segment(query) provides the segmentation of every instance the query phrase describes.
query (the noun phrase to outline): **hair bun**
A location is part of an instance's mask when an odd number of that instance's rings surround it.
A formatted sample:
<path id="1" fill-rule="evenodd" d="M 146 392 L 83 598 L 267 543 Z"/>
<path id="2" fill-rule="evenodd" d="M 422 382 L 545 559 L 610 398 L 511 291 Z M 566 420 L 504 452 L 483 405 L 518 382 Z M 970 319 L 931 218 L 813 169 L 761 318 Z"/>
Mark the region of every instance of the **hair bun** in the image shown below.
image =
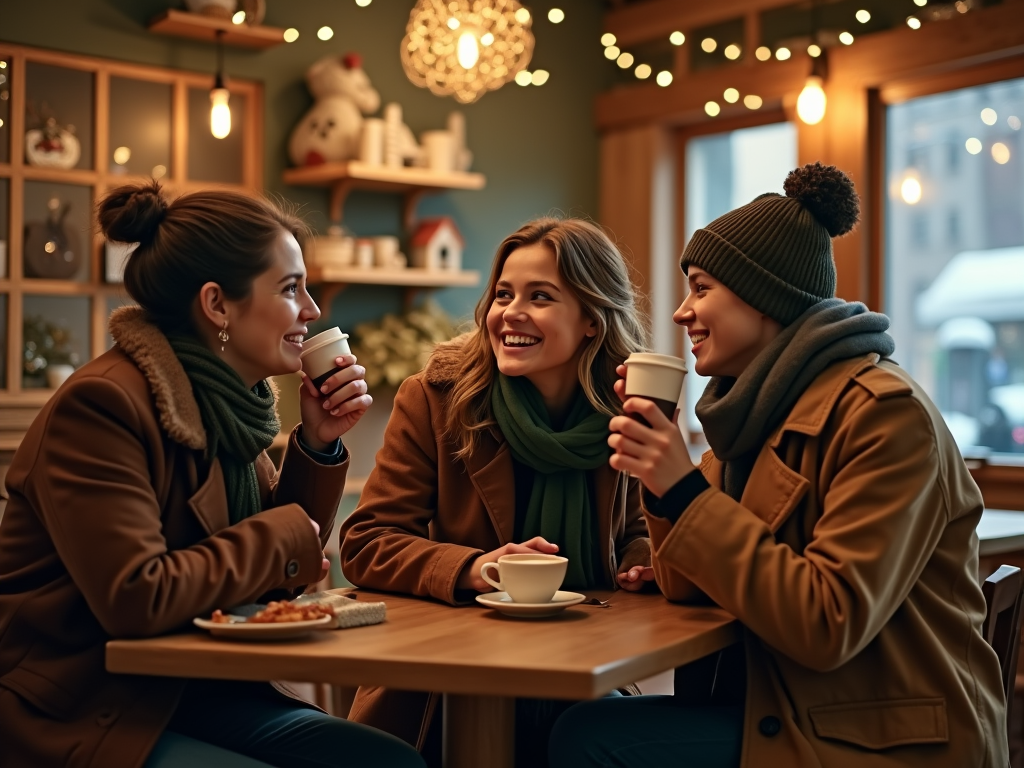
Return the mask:
<path id="1" fill-rule="evenodd" d="M 130 243 L 149 243 L 155 236 L 159 226 L 166 214 L 168 205 L 162 194 L 161 186 L 155 181 L 145 185 L 127 185 L 111 191 L 100 204 L 98 217 L 102 233 L 111 241 Z"/>
<path id="2" fill-rule="evenodd" d="M 826 166 L 817 162 L 792 170 L 784 182 L 785 195 L 796 200 L 811 213 L 820 224 L 825 227 L 832 238 L 849 233 L 858 222 L 860 210 L 859 199 L 852 181 L 844 172 L 834 166 Z"/>

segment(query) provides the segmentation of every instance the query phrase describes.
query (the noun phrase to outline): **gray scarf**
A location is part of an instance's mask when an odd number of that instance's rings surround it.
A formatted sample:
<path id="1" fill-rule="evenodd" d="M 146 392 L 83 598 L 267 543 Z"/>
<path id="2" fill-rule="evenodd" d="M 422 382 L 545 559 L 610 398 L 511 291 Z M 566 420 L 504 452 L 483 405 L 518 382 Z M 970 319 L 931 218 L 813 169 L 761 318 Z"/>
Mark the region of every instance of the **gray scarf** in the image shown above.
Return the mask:
<path id="1" fill-rule="evenodd" d="M 761 447 L 788 414 L 798 399 L 818 375 L 833 362 L 872 353 L 887 357 L 896 349 L 892 338 L 885 332 L 891 323 L 885 315 L 869 311 L 864 304 L 831 298 L 814 305 L 788 326 L 755 358 L 739 377 L 713 377 L 697 404 L 696 411 L 714 455 L 724 463 L 724 492 L 739 501 Z"/>

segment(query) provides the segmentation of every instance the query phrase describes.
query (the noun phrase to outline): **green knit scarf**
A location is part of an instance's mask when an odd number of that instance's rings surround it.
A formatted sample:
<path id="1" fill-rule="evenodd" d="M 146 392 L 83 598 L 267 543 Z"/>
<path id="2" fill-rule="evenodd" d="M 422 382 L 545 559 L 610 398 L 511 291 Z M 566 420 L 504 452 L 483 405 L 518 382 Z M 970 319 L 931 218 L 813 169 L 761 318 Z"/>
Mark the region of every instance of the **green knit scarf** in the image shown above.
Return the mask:
<path id="1" fill-rule="evenodd" d="M 587 471 L 603 466 L 608 460 L 609 417 L 595 411 L 581 388 L 573 401 L 561 432 L 554 431 L 540 393 L 526 377 L 508 377 L 500 373 L 492 389 L 491 403 L 497 424 L 508 443 L 515 459 L 536 471 L 523 530 L 524 541 L 538 535 L 559 545 L 561 554 L 569 560 L 565 584 L 569 588 L 594 588 L 601 578 L 600 552 L 594 529 L 594 516 L 588 492 Z"/>
<path id="2" fill-rule="evenodd" d="M 172 335 L 168 340 L 190 381 L 207 436 L 206 456 L 210 461 L 219 457 L 225 480 L 230 522 L 234 524 L 261 511 L 261 500 L 254 461 L 268 447 L 281 429 L 276 412 L 274 395 L 267 381 L 263 380 L 248 390 L 236 371 L 196 338 Z"/>

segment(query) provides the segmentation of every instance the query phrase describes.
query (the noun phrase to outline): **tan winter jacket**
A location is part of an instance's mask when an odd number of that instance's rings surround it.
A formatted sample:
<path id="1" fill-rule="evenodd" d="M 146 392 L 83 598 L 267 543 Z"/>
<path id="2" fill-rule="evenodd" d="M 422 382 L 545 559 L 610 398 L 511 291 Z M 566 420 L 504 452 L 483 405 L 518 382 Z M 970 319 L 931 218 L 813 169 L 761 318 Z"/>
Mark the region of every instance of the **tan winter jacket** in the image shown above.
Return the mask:
<path id="1" fill-rule="evenodd" d="M 359 586 L 432 598 L 454 604 L 469 597 L 456 595 L 455 582 L 465 566 L 479 555 L 513 542 L 515 515 L 514 470 L 509 446 L 496 430 L 486 435 L 480 447 L 467 462 L 454 458 L 458 447 L 444 436 L 444 401 L 462 360 L 459 341 L 438 347 L 425 371 L 406 380 L 399 390 L 382 446 L 355 512 L 345 521 L 340 532 L 342 569 L 347 579 Z M 640 505 L 639 484 L 607 466 L 594 471 L 595 502 L 604 578 L 610 589 L 621 566 L 650 562 L 650 545 Z M 422 748 L 438 697 L 432 694 L 361 687 L 349 718 L 395 734 Z"/>
<path id="2" fill-rule="evenodd" d="M 984 504 L 936 407 L 903 370 L 872 355 L 831 365 L 811 385 L 761 451 L 739 504 L 721 491 L 722 465 L 708 452 L 700 468 L 713 487 L 697 497 L 675 524 L 649 514 L 657 581 L 669 599 L 690 600 L 701 590 L 745 624 L 746 702 L 742 765 L 746 768 L 785 766 L 792 768 L 1002 768 L 1007 762 L 1004 703 L 997 657 L 979 632 L 986 608 L 978 579 L 978 542 L 975 531 Z"/>
<path id="3" fill-rule="evenodd" d="M 80 368 L 48 402 L 26 434 L 6 478 L 10 499 L 0 527 L 0 765 L 4 768 L 137 768 L 142 765 L 175 709 L 185 680 L 107 674 L 103 663 L 108 639 L 150 636 L 186 628 L 195 616 L 255 599 L 271 589 L 295 589 L 319 579 L 323 546 L 330 534 L 349 463 L 322 467 L 302 452 L 293 433 L 279 476 L 265 452 L 256 462 L 265 511 L 231 526 L 220 462 L 203 460 L 206 437 L 189 381 L 164 336 L 134 308 L 119 310 L 110 321 L 116 347 Z M 306 513 L 320 524 L 319 541 Z"/>

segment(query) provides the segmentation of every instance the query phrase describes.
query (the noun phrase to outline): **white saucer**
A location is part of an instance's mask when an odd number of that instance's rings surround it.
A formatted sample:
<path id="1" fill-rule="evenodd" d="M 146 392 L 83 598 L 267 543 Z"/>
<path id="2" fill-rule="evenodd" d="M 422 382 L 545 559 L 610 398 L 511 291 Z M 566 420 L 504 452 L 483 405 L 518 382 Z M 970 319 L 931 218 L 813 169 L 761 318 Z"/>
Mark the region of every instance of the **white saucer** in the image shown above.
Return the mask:
<path id="1" fill-rule="evenodd" d="M 193 625 L 210 631 L 212 635 L 231 639 L 260 641 L 288 639 L 303 636 L 313 631 L 328 626 L 333 620 L 331 616 L 323 616 L 313 620 L 289 622 L 259 623 L 246 622 L 244 617 L 234 617 L 231 623 L 219 623 L 201 618 L 193 618 Z"/>
<path id="2" fill-rule="evenodd" d="M 537 604 L 519 603 L 513 602 L 506 592 L 495 592 L 476 595 L 476 601 L 486 607 L 495 609 L 506 615 L 525 618 L 539 618 L 554 615 L 569 607 L 580 603 L 586 599 L 584 595 L 568 591 L 557 591 L 550 602 Z"/>

